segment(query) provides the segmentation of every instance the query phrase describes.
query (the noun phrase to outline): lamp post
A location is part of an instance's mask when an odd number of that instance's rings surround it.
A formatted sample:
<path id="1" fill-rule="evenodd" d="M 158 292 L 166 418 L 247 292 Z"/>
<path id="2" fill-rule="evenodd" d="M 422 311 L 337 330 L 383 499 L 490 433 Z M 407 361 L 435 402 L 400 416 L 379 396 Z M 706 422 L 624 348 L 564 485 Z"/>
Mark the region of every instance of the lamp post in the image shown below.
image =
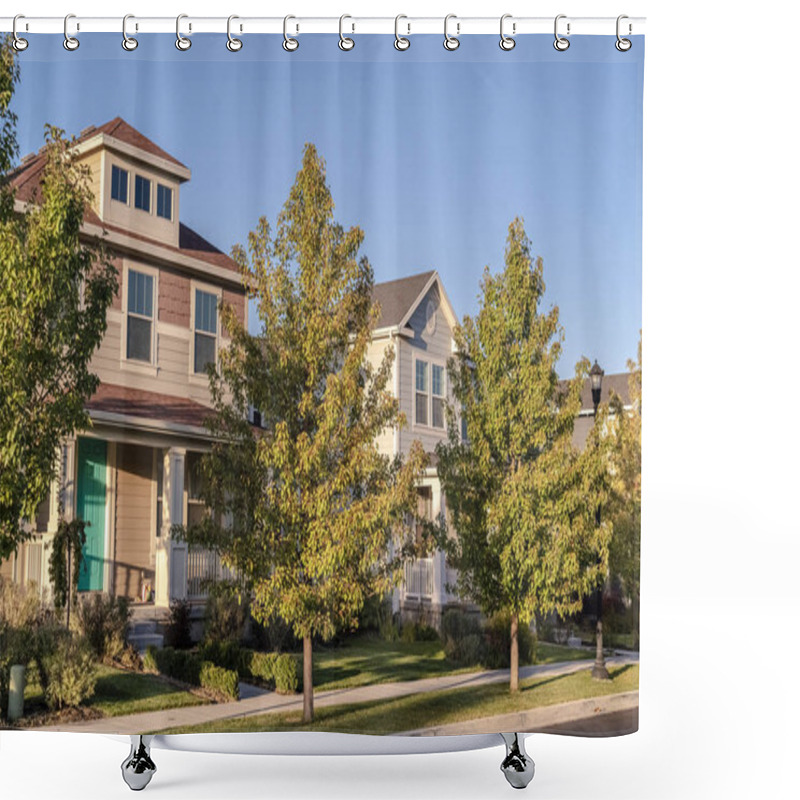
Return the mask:
<path id="1" fill-rule="evenodd" d="M 597 589 L 596 602 L 597 615 L 596 628 L 596 658 L 591 672 L 592 678 L 599 680 L 611 680 L 606 667 L 603 652 L 603 628 L 602 621 L 603 601 L 602 597 L 603 587 L 601 586 Z M 594 424 L 596 424 L 597 413 L 601 397 L 602 383 L 604 371 L 595 361 L 589 372 L 591 384 L 592 400 L 594 408 Z M 601 520 L 601 508 L 599 504 L 596 513 L 596 522 L 599 527 Z"/>

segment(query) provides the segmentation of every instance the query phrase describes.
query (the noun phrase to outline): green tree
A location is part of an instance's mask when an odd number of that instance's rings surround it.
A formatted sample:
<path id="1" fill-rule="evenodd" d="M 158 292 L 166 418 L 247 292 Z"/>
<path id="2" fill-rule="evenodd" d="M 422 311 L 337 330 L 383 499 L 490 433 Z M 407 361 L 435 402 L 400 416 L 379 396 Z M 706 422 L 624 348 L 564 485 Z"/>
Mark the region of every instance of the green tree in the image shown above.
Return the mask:
<path id="1" fill-rule="evenodd" d="M 379 311 L 372 303 L 373 273 L 366 258 L 357 256 L 364 236 L 357 226 L 346 230 L 333 219 L 334 204 L 326 180 L 324 163 L 313 145 L 306 144 L 301 167 L 273 232 L 264 217 L 249 237 L 247 251 L 239 245 L 233 252 L 257 308 L 264 335 L 251 336 L 229 307 L 222 307 L 222 318 L 232 342 L 209 372 L 215 415 L 206 423 L 218 441 L 202 463 L 203 495 L 212 513 L 185 533 L 188 540 L 214 549 L 241 575 L 252 597 L 252 615 L 262 623 L 281 617 L 303 641 L 304 721 L 313 719 L 312 637 L 330 638 L 337 629 L 354 626 L 366 599 L 393 586 L 399 580 L 404 549 L 391 547 L 394 533 L 406 513 L 415 510 L 417 481 L 425 464 L 425 454 L 415 445 L 405 462 L 380 453 L 375 443 L 380 431 L 405 423 L 389 387 L 393 352 L 389 348 L 375 367 L 367 361 L 367 351 Z M 261 430 L 245 421 L 249 403 L 261 412 Z"/>
<path id="2" fill-rule="evenodd" d="M 116 270 L 103 254 L 101 243 L 81 238 L 81 226 L 90 198 L 87 174 L 75 160 L 70 145 L 58 128 L 46 127 L 45 164 L 35 198 L 24 207 L 15 209 L 14 194 L 5 171 L 0 192 L 0 423 L 0 559 L 7 558 L 28 535 L 23 520 L 33 518 L 56 473 L 59 444 L 64 437 L 91 424 L 84 405 L 100 384 L 97 376 L 90 371 L 90 360 L 106 329 L 106 313 L 117 284 Z M 0 49 L 2 65 L 0 80 L 0 165 L 7 168 L 16 151 L 13 116 L 8 107 L 18 74 L 7 44 Z"/>
<path id="3" fill-rule="evenodd" d="M 611 489 L 608 501 L 608 510 L 613 526 L 613 535 L 610 543 L 609 560 L 609 573 L 619 581 L 622 589 L 633 605 L 634 617 L 634 634 L 638 639 L 638 622 L 641 522 L 641 424 L 642 402 L 642 346 L 640 337 L 636 361 L 628 360 L 629 375 L 628 379 L 629 409 L 625 409 L 621 398 L 615 393 L 610 397 L 609 406 L 611 439 L 610 456 Z"/>
<path id="4" fill-rule="evenodd" d="M 569 613 L 579 609 L 583 598 L 605 576 L 610 528 L 608 521 L 597 525 L 596 512 L 605 495 L 605 466 L 602 440 L 594 434 L 581 454 L 572 445 L 572 431 L 589 362 L 584 359 L 576 365 L 574 380 L 561 382 L 556 372 L 563 339 L 556 306 L 545 313 L 539 310 L 545 288 L 541 258 L 533 259 L 521 219 L 510 224 L 503 272 L 493 276 L 486 268 L 481 286 L 480 309 L 475 318 L 467 316 L 455 332 L 457 352 L 448 365 L 455 405 L 448 409 L 448 439 L 437 447 L 439 473 L 456 536 L 441 535 L 450 562 L 458 569 L 457 591 L 477 602 L 485 613 L 507 612 L 511 617 L 511 692 L 519 688 L 518 626 L 548 612 Z M 465 420 L 468 439 L 463 441 L 457 416 Z"/>

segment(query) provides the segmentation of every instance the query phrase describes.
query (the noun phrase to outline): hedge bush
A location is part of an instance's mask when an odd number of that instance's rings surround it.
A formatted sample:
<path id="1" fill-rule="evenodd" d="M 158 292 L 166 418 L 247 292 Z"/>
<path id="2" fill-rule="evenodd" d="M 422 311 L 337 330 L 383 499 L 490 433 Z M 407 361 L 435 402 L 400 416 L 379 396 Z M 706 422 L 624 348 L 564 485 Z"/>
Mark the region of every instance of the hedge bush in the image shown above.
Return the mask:
<path id="1" fill-rule="evenodd" d="M 292 694 L 297 692 L 300 687 L 300 669 L 298 660 L 293 656 L 289 654 L 280 654 L 275 661 L 274 669 L 275 685 L 276 692 L 283 694 Z"/>
<path id="2" fill-rule="evenodd" d="M 77 603 L 77 616 L 78 630 L 87 640 L 96 658 L 101 661 L 110 662 L 121 662 L 130 660 L 126 638 L 131 612 L 128 600 L 123 597 L 115 597 L 98 593 L 90 596 Z"/>
<path id="3" fill-rule="evenodd" d="M 45 697 L 48 707 L 52 709 L 60 709 L 66 707 L 76 707 L 95 693 L 96 677 L 92 648 L 85 639 L 76 637 L 61 639 L 54 653 L 44 659 L 44 667 L 47 677 L 47 687 L 45 691 Z"/>
<path id="4" fill-rule="evenodd" d="M 207 661 L 202 663 L 200 671 L 200 684 L 203 688 L 215 691 L 232 700 L 239 700 L 239 677 L 237 672 L 232 670 L 217 666 Z"/>
<path id="5" fill-rule="evenodd" d="M 239 699 L 239 672 L 219 666 L 208 660 L 204 660 L 200 654 L 167 647 L 160 649 L 150 646 L 146 650 L 143 662 L 146 669 L 189 684 L 218 692 L 231 699 Z"/>
<path id="6" fill-rule="evenodd" d="M 236 672 L 246 678 L 250 673 L 248 651 L 241 647 L 236 642 L 228 641 L 226 642 L 207 642 L 200 646 L 199 653 L 202 660 L 211 662 L 216 665 Z"/>
<path id="7" fill-rule="evenodd" d="M 442 621 L 442 635 L 445 653 L 448 659 L 462 665 L 475 665 L 483 662 L 486 648 L 482 629 L 478 618 L 473 615 L 469 615 L 458 609 L 449 609 L 444 615 Z"/>
<path id="8" fill-rule="evenodd" d="M 510 658 L 511 636 L 510 629 L 511 621 L 510 614 L 503 612 L 494 615 L 487 621 L 484 634 L 486 642 L 486 651 L 483 663 L 489 668 L 495 669 L 506 668 L 510 667 Z M 535 656 L 535 640 L 529 626 L 525 624 L 519 624 L 517 635 L 520 665 L 533 663 Z"/>

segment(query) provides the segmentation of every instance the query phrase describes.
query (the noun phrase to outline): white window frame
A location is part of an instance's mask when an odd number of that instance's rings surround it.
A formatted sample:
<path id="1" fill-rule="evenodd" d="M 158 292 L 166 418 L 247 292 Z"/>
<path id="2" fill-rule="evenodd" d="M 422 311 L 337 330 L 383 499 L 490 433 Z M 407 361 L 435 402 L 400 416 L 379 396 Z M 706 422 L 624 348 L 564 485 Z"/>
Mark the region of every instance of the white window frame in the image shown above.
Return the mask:
<path id="1" fill-rule="evenodd" d="M 172 186 L 157 180 L 155 183 L 155 216 L 159 219 L 169 222 L 174 222 L 174 209 L 175 191 Z M 170 215 L 167 217 L 158 214 L 158 190 L 159 186 L 170 192 Z"/>
<path id="2" fill-rule="evenodd" d="M 446 432 L 446 420 L 443 413 L 443 427 L 433 426 L 433 366 L 440 367 L 443 371 L 443 394 L 435 396 L 446 402 L 448 396 L 447 391 L 447 374 L 446 365 L 440 361 L 429 357 L 424 358 L 415 354 L 412 360 L 412 412 L 413 420 L 412 427 L 441 434 Z M 427 423 L 416 422 L 416 399 L 418 392 L 416 385 L 417 362 L 427 363 L 427 389 L 426 393 Z"/>
<path id="3" fill-rule="evenodd" d="M 208 376 L 204 373 L 198 373 L 194 372 L 195 352 L 195 339 L 197 331 L 195 327 L 196 317 L 196 290 L 217 296 L 217 330 L 215 336 L 215 363 L 218 363 L 221 337 L 221 321 L 219 311 L 219 306 L 222 300 L 222 287 L 205 283 L 192 279 L 190 283 L 191 304 L 190 327 L 190 352 L 188 370 L 190 382 L 208 385 Z M 199 332 L 204 335 L 211 336 L 205 332 Z"/>
<path id="4" fill-rule="evenodd" d="M 122 330 L 120 350 L 120 364 L 123 369 L 154 376 L 158 373 L 157 344 L 158 302 L 159 293 L 158 278 L 159 273 L 158 269 L 136 263 L 130 265 L 126 260 L 123 264 L 122 307 Z M 128 296 L 129 274 L 132 271 L 151 276 L 153 280 L 153 317 L 151 321 L 151 345 L 150 349 L 151 361 L 147 362 L 127 358 L 128 313 Z"/>

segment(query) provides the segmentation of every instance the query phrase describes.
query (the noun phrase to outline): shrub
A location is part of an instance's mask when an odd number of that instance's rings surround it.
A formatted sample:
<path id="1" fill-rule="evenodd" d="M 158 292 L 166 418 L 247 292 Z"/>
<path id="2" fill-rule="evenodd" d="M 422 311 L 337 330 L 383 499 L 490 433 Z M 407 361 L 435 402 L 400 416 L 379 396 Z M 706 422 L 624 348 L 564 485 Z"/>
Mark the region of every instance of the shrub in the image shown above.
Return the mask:
<path id="1" fill-rule="evenodd" d="M 145 669 L 159 673 L 180 681 L 196 686 L 200 686 L 200 675 L 202 663 L 197 654 L 190 652 L 167 647 L 159 649 L 149 645 L 143 661 Z"/>
<path id="2" fill-rule="evenodd" d="M 438 641 L 440 637 L 436 629 L 429 625 L 419 622 L 404 624 L 400 635 L 403 642 L 408 643 L 426 641 Z"/>
<path id="3" fill-rule="evenodd" d="M 177 600 L 170 603 L 170 616 L 165 632 L 165 644 L 176 649 L 190 649 L 193 643 L 191 636 L 191 606 L 188 600 Z"/>
<path id="4" fill-rule="evenodd" d="M 282 652 L 296 649 L 299 644 L 299 640 L 295 636 L 291 627 L 281 618 L 276 616 L 264 623 L 259 622 L 251 615 L 250 620 L 250 636 L 251 642 L 257 650 L 276 652 Z"/>
<path id="5" fill-rule="evenodd" d="M 247 676 L 250 671 L 248 662 L 247 651 L 235 642 L 216 642 L 204 643 L 199 649 L 199 655 L 202 660 Z"/>
<path id="6" fill-rule="evenodd" d="M 278 658 L 278 653 L 268 653 L 256 651 L 248 651 L 249 659 L 248 657 L 247 672 L 251 678 L 255 678 L 274 689 L 275 687 L 275 663 Z"/>
<path id="7" fill-rule="evenodd" d="M 92 648 L 84 638 L 74 636 L 60 640 L 55 652 L 44 659 L 44 667 L 46 674 L 47 687 L 45 691 L 45 697 L 48 707 L 52 709 L 61 709 L 65 707 L 76 707 L 94 694 L 96 679 Z"/>
<path id="8" fill-rule="evenodd" d="M 205 609 L 205 621 L 204 640 L 209 643 L 238 642 L 242 639 L 245 624 L 249 611 L 246 602 L 239 596 L 234 587 L 224 583 L 219 583 L 212 587 L 207 599 Z"/>
<path id="9" fill-rule="evenodd" d="M 443 615 L 442 626 L 442 637 L 447 658 L 459 664 L 470 665 L 481 663 L 483 659 L 484 644 L 483 635 L 479 621 L 476 616 L 466 614 L 459 609 L 450 609 Z"/>
<path id="10" fill-rule="evenodd" d="M 202 662 L 199 677 L 200 686 L 219 693 L 225 697 L 234 700 L 238 700 L 239 696 L 239 677 L 236 671 L 217 666 L 210 662 Z"/>
<path id="11" fill-rule="evenodd" d="M 486 653 L 484 662 L 487 667 L 494 669 L 508 668 L 510 664 L 511 633 L 510 632 L 511 618 L 509 613 L 501 612 L 494 615 L 487 621 L 485 629 Z M 520 623 L 518 627 L 518 636 L 519 661 L 521 665 L 533 663 L 535 656 L 535 639 L 528 625 Z"/>
<path id="12" fill-rule="evenodd" d="M 46 663 L 48 658 L 56 653 L 58 649 L 64 641 L 70 638 L 70 632 L 56 620 L 55 615 L 47 615 L 35 630 L 34 654 L 33 658 L 36 664 L 40 684 L 45 694 L 48 686 L 48 675 Z"/>
<path id="13" fill-rule="evenodd" d="M 38 624 L 44 613 L 44 608 L 37 585 L 30 581 L 25 587 L 0 578 L 0 626 L 4 623 L 9 627 L 23 630 L 28 629 Z"/>
<path id="14" fill-rule="evenodd" d="M 77 612 L 78 630 L 87 641 L 97 659 L 103 661 L 120 661 L 125 658 L 127 630 L 131 613 L 127 598 L 102 594 L 94 594 L 78 603 Z"/>
<path id="15" fill-rule="evenodd" d="M 300 664 L 295 656 L 288 654 L 282 654 L 277 656 L 274 665 L 275 691 L 281 694 L 291 694 L 295 693 L 299 690 L 301 681 Z"/>

